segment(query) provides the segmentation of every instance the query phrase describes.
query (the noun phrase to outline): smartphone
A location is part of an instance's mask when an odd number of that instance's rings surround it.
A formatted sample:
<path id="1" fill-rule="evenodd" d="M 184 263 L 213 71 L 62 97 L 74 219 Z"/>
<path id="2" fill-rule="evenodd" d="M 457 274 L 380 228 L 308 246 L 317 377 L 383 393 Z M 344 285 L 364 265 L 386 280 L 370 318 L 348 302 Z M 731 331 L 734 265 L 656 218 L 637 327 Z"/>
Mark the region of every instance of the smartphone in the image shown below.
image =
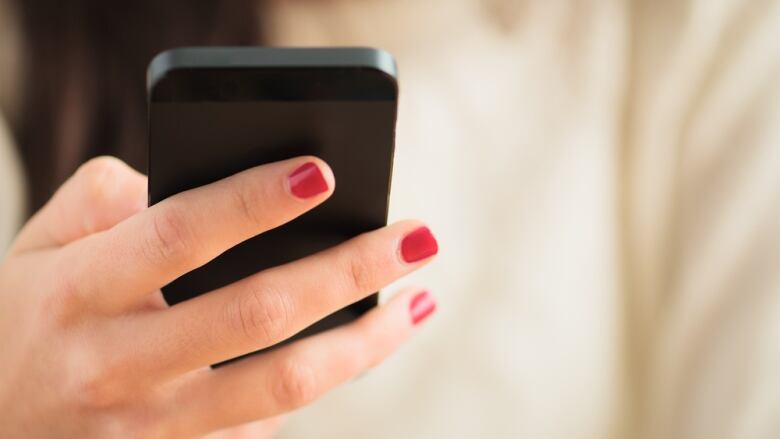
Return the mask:
<path id="1" fill-rule="evenodd" d="M 370 48 L 268 48 L 246 47 L 194 47 L 168 50 L 157 55 L 150 63 L 147 76 L 149 149 L 148 154 L 148 183 L 149 205 L 157 203 L 174 194 L 216 181 L 255 166 L 307 154 L 318 156 L 331 166 L 337 181 L 337 187 L 332 197 L 316 208 L 289 223 L 250 239 L 230 249 L 209 263 L 180 277 L 162 288 L 163 297 L 172 306 L 268 268 L 296 260 L 336 245 L 357 235 L 386 225 L 393 159 L 398 93 L 395 61 L 388 52 Z M 376 305 L 378 297 L 376 293 L 332 314 L 291 338 L 284 343 L 352 321 Z"/>

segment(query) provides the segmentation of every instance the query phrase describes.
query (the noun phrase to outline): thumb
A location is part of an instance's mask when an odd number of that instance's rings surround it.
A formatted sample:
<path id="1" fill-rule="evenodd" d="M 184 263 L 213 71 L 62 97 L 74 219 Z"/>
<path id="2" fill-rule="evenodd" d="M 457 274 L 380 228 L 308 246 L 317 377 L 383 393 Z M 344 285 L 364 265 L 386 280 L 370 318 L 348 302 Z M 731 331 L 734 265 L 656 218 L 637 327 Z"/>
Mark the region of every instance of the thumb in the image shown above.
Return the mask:
<path id="1" fill-rule="evenodd" d="M 146 177 L 131 168 L 120 160 L 112 157 L 98 157 L 85 163 L 58 189 L 50 200 L 38 211 L 22 229 L 10 250 L 11 255 L 44 248 L 61 246 L 94 233 L 108 229 L 146 207 Z"/>

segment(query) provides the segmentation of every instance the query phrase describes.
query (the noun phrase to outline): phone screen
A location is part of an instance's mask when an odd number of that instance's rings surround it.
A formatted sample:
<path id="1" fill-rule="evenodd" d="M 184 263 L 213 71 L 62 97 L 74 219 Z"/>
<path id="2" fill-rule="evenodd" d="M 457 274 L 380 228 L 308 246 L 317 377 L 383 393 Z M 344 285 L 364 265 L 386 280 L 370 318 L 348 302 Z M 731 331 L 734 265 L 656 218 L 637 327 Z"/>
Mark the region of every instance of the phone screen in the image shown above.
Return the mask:
<path id="1" fill-rule="evenodd" d="M 149 203 L 153 204 L 179 192 L 213 182 L 254 166 L 307 154 L 318 156 L 330 165 L 336 178 L 336 188 L 332 197 L 316 208 L 289 223 L 255 237 L 227 251 L 208 264 L 182 276 L 163 288 L 164 297 L 172 305 L 223 286 L 265 269 L 299 259 L 338 244 L 361 233 L 386 225 L 393 155 L 396 112 L 396 94 L 394 82 L 378 94 L 379 86 L 365 87 L 366 81 L 387 81 L 386 77 L 372 70 L 346 69 L 313 69 L 285 72 L 278 69 L 255 69 L 251 72 L 230 70 L 179 72 L 167 76 L 151 91 L 149 106 Z M 323 330 L 353 320 L 375 305 L 378 297 L 374 294 L 326 318 L 295 337 Z M 280 93 L 279 82 L 287 85 Z"/>

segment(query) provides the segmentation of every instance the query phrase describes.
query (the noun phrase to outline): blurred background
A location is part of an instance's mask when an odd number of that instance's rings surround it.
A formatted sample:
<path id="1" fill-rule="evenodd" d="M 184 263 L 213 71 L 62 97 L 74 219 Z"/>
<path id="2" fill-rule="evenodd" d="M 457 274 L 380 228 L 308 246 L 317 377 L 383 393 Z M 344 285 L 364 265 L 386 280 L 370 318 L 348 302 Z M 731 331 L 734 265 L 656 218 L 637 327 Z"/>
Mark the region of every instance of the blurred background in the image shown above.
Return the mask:
<path id="1" fill-rule="evenodd" d="M 693 438 L 780 438 L 780 5 L 774 0 L 279 0 L 109 2 L 85 0 L 58 2 L 0 0 L 0 246 L 8 242 L 18 227 L 82 161 L 99 154 L 115 154 L 142 171 L 145 167 L 145 67 L 159 50 L 184 45 L 375 46 L 390 50 L 398 59 L 401 93 L 390 219 L 425 218 L 440 239 L 441 255 L 433 265 L 402 282 L 427 285 L 440 297 L 439 312 L 421 335 L 385 364 L 292 416 L 280 436 L 284 438 L 334 437 Z"/>

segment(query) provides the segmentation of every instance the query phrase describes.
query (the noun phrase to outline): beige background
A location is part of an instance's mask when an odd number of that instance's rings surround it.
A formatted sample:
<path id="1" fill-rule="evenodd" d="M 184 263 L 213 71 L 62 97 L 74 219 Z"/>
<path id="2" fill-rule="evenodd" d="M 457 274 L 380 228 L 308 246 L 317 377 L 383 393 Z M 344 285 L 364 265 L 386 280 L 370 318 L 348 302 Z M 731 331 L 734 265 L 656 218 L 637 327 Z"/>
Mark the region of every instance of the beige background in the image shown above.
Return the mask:
<path id="1" fill-rule="evenodd" d="M 292 417 L 281 437 L 298 437 L 757 438 L 780 437 L 780 141 L 780 2 L 743 0 L 579 1 L 426 0 L 276 1 L 268 21 L 278 45 L 374 45 L 390 49 L 398 58 L 401 75 L 401 101 L 391 219 L 411 216 L 426 219 L 440 238 L 442 253 L 436 264 L 404 281 L 427 285 L 440 296 L 440 311 L 424 331 L 389 362 Z M 9 161 L 0 155 L 3 224 L 8 229 L 15 200 Z"/>

